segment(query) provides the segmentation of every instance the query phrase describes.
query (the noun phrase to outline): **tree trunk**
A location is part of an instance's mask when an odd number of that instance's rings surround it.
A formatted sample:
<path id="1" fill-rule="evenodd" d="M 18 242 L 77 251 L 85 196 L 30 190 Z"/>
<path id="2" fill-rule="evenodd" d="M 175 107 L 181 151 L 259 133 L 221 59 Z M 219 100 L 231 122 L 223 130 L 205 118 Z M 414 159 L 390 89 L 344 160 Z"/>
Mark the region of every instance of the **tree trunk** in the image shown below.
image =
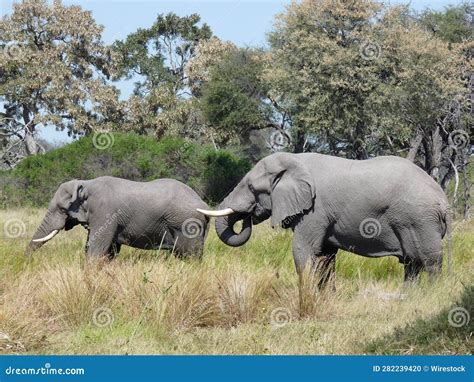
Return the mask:
<path id="1" fill-rule="evenodd" d="M 411 140 L 410 148 L 409 152 L 406 158 L 407 159 L 413 162 L 414 162 L 423 138 L 423 131 L 418 127 L 417 126 L 416 134 L 412 141 Z"/>
<path id="2" fill-rule="evenodd" d="M 439 132 L 439 126 L 437 126 L 432 133 L 431 137 L 432 163 L 430 174 L 439 184 L 440 178 L 439 172 L 441 164 L 441 159 L 442 139 Z"/>
<path id="3" fill-rule="evenodd" d="M 305 135 L 303 129 L 299 128 L 297 131 L 296 141 L 294 147 L 294 153 L 303 153 L 304 151 L 305 139 Z"/>
<path id="4" fill-rule="evenodd" d="M 355 158 L 359 160 L 363 160 L 368 159 L 368 156 L 367 151 L 365 145 L 365 139 L 364 141 L 365 136 L 364 132 L 365 130 L 365 126 L 363 122 L 362 121 L 358 121 L 356 125 L 355 132 L 355 139 L 353 143 L 352 144 L 352 157 Z"/>
<path id="5" fill-rule="evenodd" d="M 424 169 L 435 181 L 439 183 L 439 171 L 441 164 L 441 157 L 442 141 L 441 137 L 439 133 L 439 127 L 436 127 L 431 133 L 430 135 L 425 135 L 422 140 L 424 150 L 425 158 L 425 162 Z"/>
<path id="6" fill-rule="evenodd" d="M 28 156 L 36 155 L 38 152 L 38 146 L 32 132 L 29 127 L 26 127 L 25 130 L 24 143 L 26 152 Z"/>
<path id="7" fill-rule="evenodd" d="M 464 220 L 469 220 L 470 218 L 470 205 L 471 201 L 470 196 L 470 187 L 471 187 L 467 169 L 468 168 L 468 164 L 469 158 L 465 159 L 464 155 L 462 155 L 463 171 L 462 169 L 463 175 L 464 199 L 464 209 L 463 216 Z"/>
<path id="8" fill-rule="evenodd" d="M 23 106 L 23 110 L 24 130 L 24 145 L 27 156 L 37 155 L 39 149 L 38 145 L 34 137 L 35 125 L 33 125 L 30 116 L 30 112 L 28 106 Z"/>

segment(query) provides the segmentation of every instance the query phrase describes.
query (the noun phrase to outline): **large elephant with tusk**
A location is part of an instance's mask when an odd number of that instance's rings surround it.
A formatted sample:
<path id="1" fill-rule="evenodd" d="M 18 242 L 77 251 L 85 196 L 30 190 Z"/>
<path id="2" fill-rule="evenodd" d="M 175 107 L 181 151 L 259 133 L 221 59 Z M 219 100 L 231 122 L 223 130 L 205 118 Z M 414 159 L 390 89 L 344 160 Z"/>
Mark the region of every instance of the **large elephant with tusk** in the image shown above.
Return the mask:
<path id="1" fill-rule="evenodd" d="M 27 254 L 34 251 L 50 240 L 62 230 L 68 231 L 77 225 L 82 225 L 88 232 L 86 247 L 86 254 L 92 256 L 105 256 L 112 258 L 118 254 L 122 245 L 145 249 L 168 249 L 178 256 L 196 255 L 201 257 L 206 234 L 207 236 L 209 218 L 197 212 L 196 208 L 207 208 L 207 204 L 203 202 L 196 192 L 181 182 L 170 179 L 161 179 L 149 182 L 136 182 L 108 176 L 89 180 L 72 180 L 60 185 L 49 205 L 46 215 L 34 235 L 27 250 Z"/>
<path id="2" fill-rule="evenodd" d="M 442 238 L 450 227 L 449 205 L 443 190 L 430 176 L 408 160 L 397 157 L 380 157 L 362 161 L 352 160 L 312 153 L 295 154 L 285 153 L 276 153 L 261 160 L 241 181 L 220 205 L 218 211 L 198 210 L 203 214 L 216 217 L 216 231 L 222 241 L 231 246 L 242 246 L 251 236 L 252 226 L 270 218 L 272 225 L 294 230 L 293 255 L 297 271 L 300 275 L 308 264 L 318 277 L 320 286 L 326 285 L 335 271 L 336 252 L 341 249 L 369 257 L 396 256 L 405 267 L 405 281 L 415 280 L 423 268 L 433 275 L 439 272 L 442 262 Z M 235 222 L 243 220 L 241 233 L 234 232 Z"/>

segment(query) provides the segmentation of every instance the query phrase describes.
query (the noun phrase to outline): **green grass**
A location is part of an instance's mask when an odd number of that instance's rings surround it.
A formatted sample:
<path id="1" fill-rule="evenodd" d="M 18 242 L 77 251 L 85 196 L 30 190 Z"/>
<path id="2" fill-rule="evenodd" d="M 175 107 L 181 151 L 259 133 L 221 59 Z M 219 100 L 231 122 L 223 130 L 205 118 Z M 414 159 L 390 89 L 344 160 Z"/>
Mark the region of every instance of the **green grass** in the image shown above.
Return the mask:
<path id="1" fill-rule="evenodd" d="M 202 261 L 179 261 L 165 252 L 142 251 L 124 247 L 118 259 L 108 264 L 96 265 L 86 264 L 84 257 L 85 231 L 80 226 L 69 232 L 62 232 L 29 259 L 23 256 L 27 243 L 42 218 L 43 210 L 24 209 L 0 211 L 0 345 L 0 353 L 60 354 L 472 354 L 474 262 L 474 226 L 472 222 L 456 225 L 454 236 L 454 267 L 451 275 L 444 275 L 434 284 L 423 278 L 420 284 L 409 288 L 403 286 L 403 271 L 396 258 L 370 259 L 343 252 L 338 252 L 336 286 L 336 292 L 313 293 L 303 288 L 304 304 L 299 305 L 297 280 L 291 254 L 291 231 L 274 231 L 265 224 L 254 227 L 254 234 L 247 244 L 239 248 L 230 248 L 221 243 L 211 228 Z M 468 323 L 458 328 L 449 325 L 448 316 L 453 307 L 465 307 L 472 318 Z M 3 232 L 16 221 L 20 222 L 20 238 L 7 238 Z M 282 317 L 281 326 L 274 317 Z"/>

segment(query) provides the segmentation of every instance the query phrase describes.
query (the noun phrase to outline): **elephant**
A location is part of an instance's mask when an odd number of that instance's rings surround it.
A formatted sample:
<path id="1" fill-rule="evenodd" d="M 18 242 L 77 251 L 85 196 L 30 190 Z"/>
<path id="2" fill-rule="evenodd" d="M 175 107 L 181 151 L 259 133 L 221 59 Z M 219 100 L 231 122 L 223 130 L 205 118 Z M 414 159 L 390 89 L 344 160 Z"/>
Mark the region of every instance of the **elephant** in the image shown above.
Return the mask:
<path id="1" fill-rule="evenodd" d="M 60 185 L 49 205 L 47 213 L 28 246 L 27 255 L 37 249 L 53 238 L 62 229 L 67 231 L 80 224 L 89 232 L 85 250 L 88 258 L 104 257 L 112 259 L 119 254 L 122 245 L 144 249 L 169 249 L 178 257 L 202 256 L 204 242 L 207 234 L 209 218 L 197 212 L 195 208 L 209 208 L 196 192 L 186 185 L 174 179 L 160 179 L 148 182 L 137 182 L 108 176 L 87 180 L 71 180 Z"/>
<path id="2" fill-rule="evenodd" d="M 317 277 L 315 281 L 320 288 L 327 286 L 329 280 L 333 280 L 337 253 L 339 249 L 367 257 L 396 256 L 404 267 L 406 283 L 416 281 L 421 271 L 425 270 L 431 275 L 439 274 L 442 263 L 442 239 L 448 230 L 448 268 L 451 262 L 451 219 L 448 201 L 441 187 L 425 172 L 407 159 L 393 156 L 384 156 L 363 160 L 354 160 L 314 153 L 301 153 L 297 154 L 278 152 L 263 158 L 248 172 L 232 191 L 220 204 L 217 211 L 198 209 L 203 215 L 216 217 L 215 228 L 220 239 L 229 246 L 241 246 L 250 238 L 253 224 L 258 224 L 270 218 L 272 227 L 279 226 L 293 231 L 293 257 L 297 273 L 301 276 L 307 265 Z M 233 227 L 237 221 L 242 221 L 241 231 L 237 234 Z"/>

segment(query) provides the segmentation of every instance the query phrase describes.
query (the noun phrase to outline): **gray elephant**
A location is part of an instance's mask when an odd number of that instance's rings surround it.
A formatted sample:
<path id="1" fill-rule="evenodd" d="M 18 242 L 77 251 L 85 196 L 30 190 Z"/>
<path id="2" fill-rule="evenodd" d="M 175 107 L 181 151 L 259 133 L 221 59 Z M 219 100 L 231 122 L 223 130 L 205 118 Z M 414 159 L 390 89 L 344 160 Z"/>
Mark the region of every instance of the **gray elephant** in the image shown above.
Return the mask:
<path id="1" fill-rule="evenodd" d="M 260 160 L 224 200 L 220 205 L 218 211 L 200 210 L 204 215 L 216 217 L 216 231 L 222 241 L 231 246 L 242 246 L 250 237 L 253 225 L 270 218 L 273 227 L 280 226 L 293 229 L 293 256 L 297 272 L 300 276 L 309 263 L 318 277 L 320 287 L 325 286 L 335 271 L 336 252 L 341 249 L 368 257 L 396 256 L 405 267 L 405 281 L 416 280 L 421 270 L 425 269 L 432 275 L 440 272 L 442 261 L 442 239 L 446 232 L 450 233 L 450 217 L 448 201 L 442 189 L 432 178 L 414 164 L 403 158 L 388 156 L 359 161 L 312 153 L 295 154 L 277 153 Z M 243 220 L 241 233 L 236 233 L 232 227 L 239 220 Z M 447 244 L 450 248 L 450 236 Z"/>
<path id="2" fill-rule="evenodd" d="M 196 255 L 201 256 L 208 227 L 209 218 L 197 212 L 195 208 L 208 208 L 195 191 L 179 181 L 168 179 L 163 179 L 147 182 L 136 182 L 107 176 L 89 180 L 72 180 L 60 185 L 49 205 L 46 215 L 30 243 L 27 252 L 35 250 L 51 239 L 62 229 L 69 230 L 79 224 L 86 228 L 88 232 L 86 254 L 92 256 L 106 256 L 111 259 L 118 254 L 122 245 L 145 249 L 169 249 L 178 256 Z"/>

